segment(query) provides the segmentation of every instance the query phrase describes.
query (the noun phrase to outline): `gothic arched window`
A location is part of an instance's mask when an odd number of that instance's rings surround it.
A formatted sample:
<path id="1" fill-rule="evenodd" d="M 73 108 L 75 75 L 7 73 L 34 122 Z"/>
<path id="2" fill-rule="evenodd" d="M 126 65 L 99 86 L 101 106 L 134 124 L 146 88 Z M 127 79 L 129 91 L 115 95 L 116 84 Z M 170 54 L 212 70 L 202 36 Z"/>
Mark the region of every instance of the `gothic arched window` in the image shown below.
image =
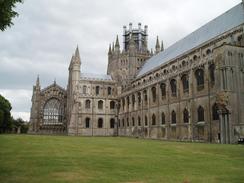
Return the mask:
<path id="1" fill-rule="evenodd" d="M 111 95 L 112 94 L 112 90 L 111 87 L 108 87 L 107 90 L 108 95 Z"/>
<path id="2" fill-rule="evenodd" d="M 153 102 L 155 103 L 156 101 L 156 87 L 152 87 L 151 89 Z"/>
<path id="3" fill-rule="evenodd" d="M 161 124 L 165 124 L 165 116 L 164 112 L 162 112 L 161 117 Z"/>
<path id="4" fill-rule="evenodd" d="M 100 89 L 100 87 L 98 86 L 96 86 L 96 95 L 99 95 Z"/>
<path id="5" fill-rule="evenodd" d="M 98 102 L 98 109 L 103 109 L 103 102 L 104 101 L 100 100 Z"/>
<path id="6" fill-rule="evenodd" d="M 145 126 L 149 125 L 148 124 L 147 116 L 145 116 Z"/>
<path id="7" fill-rule="evenodd" d="M 132 105 L 134 109 L 135 103 L 135 95 L 133 93 L 132 98 Z"/>
<path id="8" fill-rule="evenodd" d="M 189 80 L 187 75 L 185 73 L 181 78 L 182 82 L 183 90 L 184 93 L 188 93 L 189 91 Z"/>
<path id="9" fill-rule="evenodd" d="M 64 119 L 64 109 L 59 100 L 54 98 L 53 98 L 49 100 L 48 100 L 44 106 L 43 113 L 44 123 L 45 125 L 62 124 Z"/>
<path id="10" fill-rule="evenodd" d="M 187 109 L 184 109 L 183 114 L 183 119 L 184 123 L 189 123 L 189 113 Z"/>
<path id="11" fill-rule="evenodd" d="M 114 128 L 115 126 L 115 120 L 116 119 L 112 118 L 110 120 L 110 128 Z"/>
<path id="12" fill-rule="evenodd" d="M 138 118 L 138 126 L 141 126 L 141 119 L 139 115 Z"/>
<path id="13" fill-rule="evenodd" d="M 197 69 L 195 73 L 197 85 L 197 90 L 199 91 L 203 89 L 204 89 L 204 70 L 202 69 Z"/>
<path id="14" fill-rule="evenodd" d="M 138 105 L 142 104 L 141 103 L 141 93 L 139 92 L 137 93 L 138 97 Z"/>
<path id="15" fill-rule="evenodd" d="M 85 120 L 85 128 L 90 128 L 90 118 L 88 116 Z"/>
<path id="16" fill-rule="evenodd" d="M 172 96 L 176 96 L 177 94 L 177 88 L 176 81 L 177 80 L 173 79 L 170 81 L 171 89 L 171 94 Z"/>
<path id="17" fill-rule="evenodd" d="M 144 102 L 147 103 L 147 91 L 145 89 L 143 92 L 144 100 Z"/>
<path id="18" fill-rule="evenodd" d="M 115 103 L 116 102 L 112 101 L 110 103 L 110 109 L 115 109 Z"/>
<path id="19" fill-rule="evenodd" d="M 154 113 L 152 116 L 152 125 L 156 125 L 156 117 Z"/>
<path id="20" fill-rule="evenodd" d="M 165 98 L 166 94 L 166 84 L 165 83 L 161 83 L 160 85 L 161 93 L 162 98 Z"/>
<path id="21" fill-rule="evenodd" d="M 212 116 L 213 120 L 219 120 L 218 107 L 216 103 L 212 106 Z"/>
<path id="22" fill-rule="evenodd" d="M 98 120 L 98 128 L 103 128 L 103 120 L 104 119 L 100 118 Z"/>
<path id="23" fill-rule="evenodd" d="M 86 109 L 90 109 L 91 105 L 91 101 L 90 100 L 86 100 L 85 103 L 85 107 Z"/>
<path id="24" fill-rule="evenodd" d="M 198 111 L 198 122 L 203 121 L 204 121 L 204 110 L 202 106 L 199 106 L 198 109 L 197 113 Z"/>
<path id="25" fill-rule="evenodd" d="M 211 64 L 209 67 L 209 70 L 210 82 L 212 85 L 215 83 L 215 64 Z"/>
<path id="26" fill-rule="evenodd" d="M 172 124 L 176 124 L 176 115 L 175 111 L 172 111 L 171 116 L 171 122 Z"/>

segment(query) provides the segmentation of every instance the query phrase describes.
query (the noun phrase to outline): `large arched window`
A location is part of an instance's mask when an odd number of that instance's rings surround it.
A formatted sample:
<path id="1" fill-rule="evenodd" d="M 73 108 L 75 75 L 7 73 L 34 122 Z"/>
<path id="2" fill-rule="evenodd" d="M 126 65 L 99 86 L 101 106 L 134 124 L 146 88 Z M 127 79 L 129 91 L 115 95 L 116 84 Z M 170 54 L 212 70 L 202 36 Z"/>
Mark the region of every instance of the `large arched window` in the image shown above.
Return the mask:
<path id="1" fill-rule="evenodd" d="M 183 119 L 184 123 L 188 123 L 189 121 L 189 113 L 187 109 L 184 109 L 183 114 Z"/>
<path id="2" fill-rule="evenodd" d="M 212 106 L 212 116 L 213 120 L 219 120 L 218 107 L 216 103 Z"/>
<path id="3" fill-rule="evenodd" d="M 198 113 L 198 122 L 204 121 L 204 108 L 201 106 L 199 106 L 197 111 Z"/>
<path id="4" fill-rule="evenodd" d="M 176 112 L 174 111 L 172 111 L 171 116 L 171 122 L 172 124 L 176 124 Z"/>
<path id="5" fill-rule="evenodd" d="M 58 99 L 53 98 L 49 100 L 48 100 L 44 106 L 43 113 L 44 123 L 45 125 L 49 125 L 62 124 L 64 119 L 64 109 Z"/>
<path id="6" fill-rule="evenodd" d="M 110 120 L 110 128 L 114 128 L 115 126 L 115 120 L 116 119 L 112 118 Z"/>
<path id="7" fill-rule="evenodd" d="M 91 101 L 90 100 L 86 100 L 85 103 L 85 107 L 86 109 L 90 109 L 91 105 Z"/>
<path id="8" fill-rule="evenodd" d="M 152 100 L 155 104 L 156 100 L 156 87 L 152 87 L 151 89 L 152 95 Z"/>
<path id="9" fill-rule="evenodd" d="M 162 99 L 165 98 L 166 94 L 166 84 L 165 83 L 161 83 L 160 86 Z"/>
<path id="10" fill-rule="evenodd" d="M 183 90 L 184 93 L 188 93 L 189 91 L 189 80 L 187 75 L 185 73 L 181 78 L 182 82 Z"/>
<path id="11" fill-rule="evenodd" d="M 195 75 L 197 84 L 197 90 L 199 91 L 203 89 L 204 89 L 204 70 L 202 69 L 198 69 L 195 71 Z"/>
<path id="12" fill-rule="evenodd" d="M 90 128 L 90 118 L 88 116 L 85 120 L 85 128 Z"/>
<path id="13" fill-rule="evenodd" d="M 162 112 L 161 117 L 161 124 L 165 124 L 165 116 L 164 112 Z"/>
<path id="14" fill-rule="evenodd" d="M 152 116 L 152 125 L 156 125 L 156 117 L 154 113 Z"/>
<path id="15" fill-rule="evenodd" d="M 103 120 L 104 119 L 100 118 L 98 120 L 98 128 L 103 128 Z"/>
<path id="16" fill-rule="evenodd" d="M 83 94 L 87 94 L 87 86 L 85 84 L 83 87 Z"/>
<path id="17" fill-rule="evenodd" d="M 175 97 L 177 94 L 177 88 L 176 81 L 177 80 L 173 79 L 170 81 L 171 91 L 171 95 Z"/>
<path id="18" fill-rule="evenodd" d="M 98 109 L 103 109 L 103 102 L 104 101 L 100 100 L 98 102 Z"/>
<path id="19" fill-rule="evenodd" d="M 112 101 L 110 103 L 110 109 L 115 109 L 115 103 L 116 102 Z"/>

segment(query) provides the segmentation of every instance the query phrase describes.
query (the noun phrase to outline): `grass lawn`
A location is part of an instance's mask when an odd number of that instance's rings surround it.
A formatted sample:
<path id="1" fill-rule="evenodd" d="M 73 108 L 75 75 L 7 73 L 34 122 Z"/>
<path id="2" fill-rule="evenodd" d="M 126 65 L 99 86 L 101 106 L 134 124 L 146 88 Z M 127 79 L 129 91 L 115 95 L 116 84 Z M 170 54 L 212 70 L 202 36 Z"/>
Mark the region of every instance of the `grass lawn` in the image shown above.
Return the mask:
<path id="1" fill-rule="evenodd" d="M 8 135 L 0 135 L 0 183 L 63 183 L 67 182 L 92 183 L 96 182 L 101 183 L 114 183 L 118 182 L 125 183 L 194 183 L 244 183 L 244 146 L 240 145 L 222 145 L 212 144 L 190 143 L 167 142 L 151 140 L 146 140 L 129 138 L 109 137 L 80 137 L 58 136 Z"/>

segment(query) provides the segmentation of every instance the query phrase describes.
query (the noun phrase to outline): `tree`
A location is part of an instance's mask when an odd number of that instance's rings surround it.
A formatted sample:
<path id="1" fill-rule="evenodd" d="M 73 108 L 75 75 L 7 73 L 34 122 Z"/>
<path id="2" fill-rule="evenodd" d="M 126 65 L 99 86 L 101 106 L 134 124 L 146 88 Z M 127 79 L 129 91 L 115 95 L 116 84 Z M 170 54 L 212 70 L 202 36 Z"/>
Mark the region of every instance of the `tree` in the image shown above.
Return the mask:
<path id="1" fill-rule="evenodd" d="M 18 14 L 17 12 L 13 10 L 16 6 L 16 3 L 23 3 L 23 0 L 0 0 L 0 30 L 3 31 L 8 27 L 11 27 L 9 26 L 13 25 L 12 19 L 17 16 L 18 16 Z"/>
<path id="2" fill-rule="evenodd" d="M 3 133 L 11 131 L 12 127 L 12 123 L 11 114 L 10 112 L 12 108 L 10 102 L 2 96 L 0 94 L 0 133 Z"/>
<path id="3" fill-rule="evenodd" d="M 22 119 L 20 118 L 16 118 L 18 119 L 12 119 L 13 124 L 12 128 L 12 132 L 19 133 L 27 133 L 28 129 L 28 125 L 29 126 L 27 122 L 26 122 Z"/>

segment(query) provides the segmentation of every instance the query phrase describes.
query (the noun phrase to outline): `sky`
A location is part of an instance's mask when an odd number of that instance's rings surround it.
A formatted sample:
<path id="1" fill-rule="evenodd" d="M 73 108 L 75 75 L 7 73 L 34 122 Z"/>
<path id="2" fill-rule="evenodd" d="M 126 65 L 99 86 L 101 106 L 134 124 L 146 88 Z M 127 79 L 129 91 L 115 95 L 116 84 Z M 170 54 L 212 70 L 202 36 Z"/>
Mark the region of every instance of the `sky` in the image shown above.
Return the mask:
<path id="1" fill-rule="evenodd" d="M 74 0 L 24 0 L 24 4 L 18 4 L 16 10 L 20 15 L 13 20 L 14 25 L 3 32 L 0 31 L 0 94 L 7 98 L 12 104 L 12 115 L 16 118 L 20 117 L 25 120 L 29 120 L 31 104 L 32 89 L 38 74 L 40 77 L 41 87 L 44 88 L 56 81 L 62 87 L 66 88 L 68 76 L 68 68 L 71 57 L 78 44 L 82 63 L 81 72 L 106 74 L 107 62 L 107 53 L 109 44 L 115 41 L 116 35 L 118 35 L 120 40 L 120 46 L 122 42 L 123 25 L 128 26 L 131 21 L 135 29 L 140 21 L 143 26 L 148 24 L 149 34 L 149 47 L 154 49 L 157 35 L 164 43 L 164 47 L 166 48 L 224 12 L 241 2 L 241 0 L 152 0 Z"/>

